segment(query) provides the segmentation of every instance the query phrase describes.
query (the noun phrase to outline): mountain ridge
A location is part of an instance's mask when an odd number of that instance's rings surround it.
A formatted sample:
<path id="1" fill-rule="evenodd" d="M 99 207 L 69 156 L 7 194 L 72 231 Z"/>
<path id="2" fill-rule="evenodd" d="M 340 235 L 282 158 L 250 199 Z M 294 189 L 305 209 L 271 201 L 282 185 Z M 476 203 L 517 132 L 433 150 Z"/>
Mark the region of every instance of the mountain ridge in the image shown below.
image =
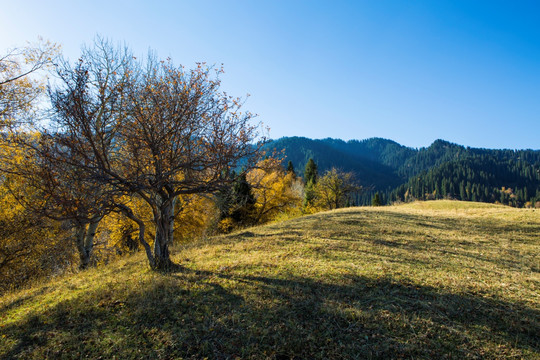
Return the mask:
<path id="1" fill-rule="evenodd" d="M 311 158 L 317 163 L 320 175 L 334 167 L 346 172 L 354 173 L 358 182 L 364 189 L 363 195 L 357 195 L 354 203 L 361 205 L 368 204 L 375 191 L 384 193 L 385 203 L 396 201 L 406 201 L 404 186 L 409 185 L 409 195 L 414 192 L 414 199 L 451 198 L 462 200 L 472 200 L 476 191 L 475 199 L 484 198 L 486 202 L 497 202 L 504 198 L 500 193 L 508 188 L 512 188 L 512 192 L 505 201 L 512 206 L 525 206 L 527 202 L 534 203 L 540 200 L 540 150 L 485 149 L 468 147 L 440 139 L 435 140 L 430 146 L 416 149 L 402 145 L 392 140 L 381 138 L 372 138 L 361 140 L 345 140 L 330 138 L 316 139 L 294 136 L 269 141 L 265 146 L 266 150 L 283 153 L 284 159 L 283 166 L 290 160 L 295 167 L 295 171 L 302 177 L 306 162 Z M 421 184 L 413 186 L 412 181 Z M 447 178 L 451 172 L 453 177 Z"/>

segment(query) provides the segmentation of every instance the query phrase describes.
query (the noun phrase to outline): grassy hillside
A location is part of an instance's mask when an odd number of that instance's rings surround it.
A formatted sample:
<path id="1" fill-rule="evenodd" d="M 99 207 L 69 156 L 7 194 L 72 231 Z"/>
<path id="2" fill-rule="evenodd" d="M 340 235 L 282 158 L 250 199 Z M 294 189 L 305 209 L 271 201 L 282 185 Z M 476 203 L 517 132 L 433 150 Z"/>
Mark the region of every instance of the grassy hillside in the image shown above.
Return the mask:
<path id="1" fill-rule="evenodd" d="M 171 359 L 176 358 L 272 358 L 276 359 L 347 358 L 540 358 L 540 212 L 485 204 L 437 201 L 382 208 L 352 208 L 323 213 L 247 230 L 177 249 L 176 261 L 185 266 L 174 274 L 160 274 L 149 271 L 141 254 L 130 257 L 110 266 L 86 271 L 26 290 L 4 296 L 0 300 L 0 358 L 42 359 L 47 358 L 119 358 Z"/>

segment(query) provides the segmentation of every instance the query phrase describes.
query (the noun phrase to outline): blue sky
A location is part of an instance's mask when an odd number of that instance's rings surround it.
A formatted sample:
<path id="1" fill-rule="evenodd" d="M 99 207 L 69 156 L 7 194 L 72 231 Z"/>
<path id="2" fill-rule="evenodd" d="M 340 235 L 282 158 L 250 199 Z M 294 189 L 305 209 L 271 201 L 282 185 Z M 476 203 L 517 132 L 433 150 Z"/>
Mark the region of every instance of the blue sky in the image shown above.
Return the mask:
<path id="1" fill-rule="evenodd" d="M 364 139 L 371 137 L 385 137 L 411 147 L 427 146 L 438 138 L 473 147 L 540 149 L 540 1 L 444 1 L 440 0 L 350 1 L 241 0 L 145 1 L 57 1 L 1 0 L 0 5 L 0 53 L 13 46 L 20 46 L 40 36 L 62 44 L 64 55 L 76 60 L 82 43 L 90 43 L 96 34 L 124 42 L 142 56 L 150 47 L 161 57 L 171 56 L 176 63 L 191 67 L 198 61 L 224 65 L 223 89 L 236 96 L 251 94 L 244 108 L 258 114 L 258 119 L 270 128 L 270 137 L 299 136 L 318 138 Z"/>

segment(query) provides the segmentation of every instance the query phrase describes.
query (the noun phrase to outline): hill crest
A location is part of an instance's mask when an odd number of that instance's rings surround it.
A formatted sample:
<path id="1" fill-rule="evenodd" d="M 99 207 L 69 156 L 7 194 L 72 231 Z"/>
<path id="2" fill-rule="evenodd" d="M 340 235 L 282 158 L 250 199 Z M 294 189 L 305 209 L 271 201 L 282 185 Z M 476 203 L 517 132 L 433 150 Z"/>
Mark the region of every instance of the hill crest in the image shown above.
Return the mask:
<path id="1" fill-rule="evenodd" d="M 334 166 L 343 171 L 354 173 L 359 183 L 364 189 L 363 194 L 357 194 L 353 203 L 359 205 L 371 204 L 371 198 L 376 191 L 382 193 L 383 203 L 389 204 L 394 201 L 408 201 L 406 193 L 419 200 L 451 198 L 459 200 L 491 202 L 499 202 L 519 207 L 540 203 L 540 151 L 530 150 L 496 150 L 467 147 L 439 139 L 434 141 L 430 146 L 417 149 L 407 147 L 388 139 L 378 138 L 345 141 L 331 138 L 316 140 L 303 137 L 284 137 L 270 142 L 264 146 L 267 150 L 283 151 L 285 166 L 288 160 L 292 162 L 297 173 L 302 176 L 306 162 L 311 158 L 317 163 L 320 175 Z M 504 189 L 512 189 L 512 193 L 505 195 Z"/>
<path id="2" fill-rule="evenodd" d="M 52 280 L 49 284 L 0 297 L 0 358 L 57 358 L 61 357 L 92 358 L 186 358 L 281 357 L 323 358 L 352 357 L 360 353 L 377 358 L 413 357 L 420 358 L 446 357 L 537 358 L 540 354 L 540 342 L 536 335 L 540 330 L 540 312 L 537 301 L 537 255 L 539 251 L 540 213 L 528 210 L 482 204 L 439 201 L 388 207 L 350 208 L 298 218 L 254 228 L 176 249 L 175 260 L 184 266 L 178 272 L 167 274 L 149 271 L 141 253 L 107 266 Z"/>

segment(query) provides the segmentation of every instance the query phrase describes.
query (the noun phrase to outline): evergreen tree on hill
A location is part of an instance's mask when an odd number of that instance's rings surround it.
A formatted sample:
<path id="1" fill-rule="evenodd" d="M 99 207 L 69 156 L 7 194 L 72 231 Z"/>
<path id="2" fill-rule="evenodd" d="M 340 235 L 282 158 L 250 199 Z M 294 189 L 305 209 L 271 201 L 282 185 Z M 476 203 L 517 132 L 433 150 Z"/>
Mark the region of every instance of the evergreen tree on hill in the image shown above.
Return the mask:
<path id="1" fill-rule="evenodd" d="M 318 175 L 317 165 L 311 157 L 306 165 L 304 175 L 305 189 L 304 200 L 303 205 L 305 209 L 313 205 L 316 196 L 314 187 L 317 181 Z"/>
<path id="2" fill-rule="evenodd" d="M 296 177 L 296 173 L 294 169 L 294 167 L 292 161 L 289 160 L 287 166 L 287 173 L 288 173 L 292 174 L 295 179 Z"/>
<path id="3" fill-rule="evenodd" d="M 232 189 L 232 198 L 231 200 L 233 207 L 230 217 L 238 223 L 246 225 L 251 223 L 252 215 L 254 211 L 255 199 L 251 186 L 247 181 L 245 173 L 243 173 L 234 183 Z"/>
<path id="4" fill-rule="evenodd" d="M 381 202 L 379 193 L 377 191 L 373 197 L 372 202 L 372 206 L 381 206 Z"/>
<path id="5" fill-rule="evenodd" d="M 317 166 L 313 159 L 311 158 L 310 158 L 306 165 L 305 170 L 305 172 L 304 181 L 307 186 L 309 183 L 316 184 L 318 175 L 318 171 Z"/>

